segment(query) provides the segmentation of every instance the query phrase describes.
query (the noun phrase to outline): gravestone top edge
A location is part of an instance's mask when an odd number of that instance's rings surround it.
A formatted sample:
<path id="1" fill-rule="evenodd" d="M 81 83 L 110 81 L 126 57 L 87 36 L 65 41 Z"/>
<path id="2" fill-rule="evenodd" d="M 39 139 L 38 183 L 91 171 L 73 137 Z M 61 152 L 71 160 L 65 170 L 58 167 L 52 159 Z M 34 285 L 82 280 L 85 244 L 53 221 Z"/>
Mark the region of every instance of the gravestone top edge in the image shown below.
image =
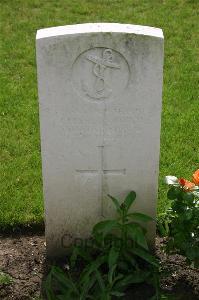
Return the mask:
<path id="1" fill-rule="evenodd" d="M 69 25 L 46 28 L 37 30 L 36 39 L 37 40 L 50 37 L 54 37 L 58 36 L 78 34 L 89 33 L 125 33 L 155 37 L 162 39 L 164 39 L 163 33 L 162 29 L 153 27 L 137 25 L 128 24 L 112 23 L 85 23 L 83 24 Z"/>

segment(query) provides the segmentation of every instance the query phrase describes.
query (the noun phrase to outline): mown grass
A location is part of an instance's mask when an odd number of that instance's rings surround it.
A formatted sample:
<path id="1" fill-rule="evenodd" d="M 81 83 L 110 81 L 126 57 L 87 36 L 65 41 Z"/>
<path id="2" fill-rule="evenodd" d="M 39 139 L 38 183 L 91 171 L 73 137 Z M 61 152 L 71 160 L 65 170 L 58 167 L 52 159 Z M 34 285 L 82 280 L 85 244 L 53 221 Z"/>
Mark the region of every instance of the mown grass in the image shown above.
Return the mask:
<path id="1" fill-rule="evenodd" d="M 197 30 L 197 20 L 198 1 L 173 0 L 163 1 L 153 0 L 149 1 L 131 0 L 53 0 L 49 1 L 33 0 L 0 0 L 0 65 L 0 85 L 1 143 L 0 148 L 1 161 L 0 174 L 1 178 L 0 207 L 0 229 L 5 229 L 10 226 L 15 227 L 21 224 L 39 224 L 43 222 L 43 211 L 42 188 L 39 131 L 38 108 L 35 56 L 35 38 L 36 30 L 40 28 L 69 24 L 91 22 L 116 22 L 138 24 L 160 27 L 164 30 L 165 43 L 164 86 L 161 143 L 160 178 L 158 212 L 162 212 L 167 204 L 166 197 L 166 188 L 162 182 L 164 176 L 170 174 L 189 177 L 195 169 L 199 168 L 199 100 L 197 96 L 197 45 L 198 41 Z"/>

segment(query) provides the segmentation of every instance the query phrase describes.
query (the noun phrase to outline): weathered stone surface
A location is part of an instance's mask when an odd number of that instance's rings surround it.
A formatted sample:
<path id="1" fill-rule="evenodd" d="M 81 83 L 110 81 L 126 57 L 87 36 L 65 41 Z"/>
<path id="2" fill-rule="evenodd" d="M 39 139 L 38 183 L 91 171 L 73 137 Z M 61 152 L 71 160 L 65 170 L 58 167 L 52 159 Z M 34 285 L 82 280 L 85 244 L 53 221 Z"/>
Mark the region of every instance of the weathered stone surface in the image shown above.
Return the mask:
<path id="1" fill-rule="evenodd" d="M 48 254 L 57 256 L 63 253 L 67 245 L 76 237 L 84 238 L 88 236 L 93 225 L 100 220 L 114 215 L 113 205 L 107 197 L 108 193 L 116 197 L 122 198 L 131 190 L 135 190 L 137 194 L 135 209 L 155 217 L 156 211 L 157 183 L 159 164 L 159 145 L 162 87 L 163 51 L 163 30 L 149 27 L 119 24 L 84 24 L 42 29 L 37 32 L 37 60 L 40 112 L 41 140 L 46 229 L 47 248 Z M 152 241 L 155 233 L 155 227 L 152 223 L 149 227 L 149 236 Z"/>

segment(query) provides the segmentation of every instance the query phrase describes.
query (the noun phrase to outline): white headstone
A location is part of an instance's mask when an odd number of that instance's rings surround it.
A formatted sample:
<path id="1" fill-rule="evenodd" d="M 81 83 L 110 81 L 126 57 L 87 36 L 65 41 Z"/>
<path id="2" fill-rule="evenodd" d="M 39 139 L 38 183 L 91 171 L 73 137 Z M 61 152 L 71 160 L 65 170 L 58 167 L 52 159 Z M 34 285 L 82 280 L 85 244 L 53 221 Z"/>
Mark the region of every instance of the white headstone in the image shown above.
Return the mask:
<path id="1" fill-rule="evenodd" d="M 39 92 L 42 158 L 47 250 L 48 255 L 61 255 L 67 246 L 76 238 L 86 238 L 89 234 L 93 225 L 104 218 L 108 218 L 114 216 L 114 208 L 107 194 L 123 199 L 131 189 L 137 192 L 137 197 L 134 207 L 137 211 L 145 213 L 154 217 L 156 213 L 157 183 L 159 164 L 160 127 L 162 86 L 163 60 L 163 34 L 161 29 L 143 26 L 120 24 L 98 23 L 65 26 L 38 30 L 37 35 L 37 60 Z M 150 239 L 153 240 L 155 233 L 155 225 L 151 224 L 149 230 Z"/>

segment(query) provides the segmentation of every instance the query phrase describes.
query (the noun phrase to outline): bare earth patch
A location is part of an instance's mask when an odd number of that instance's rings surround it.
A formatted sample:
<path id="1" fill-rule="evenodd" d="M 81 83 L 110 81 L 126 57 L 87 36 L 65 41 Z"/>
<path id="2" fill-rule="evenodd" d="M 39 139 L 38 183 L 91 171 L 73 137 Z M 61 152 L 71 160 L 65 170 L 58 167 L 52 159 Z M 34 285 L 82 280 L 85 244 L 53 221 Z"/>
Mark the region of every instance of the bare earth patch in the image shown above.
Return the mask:
<path id="1" fill-rule="evenodd" d="M 8 274 L 13 278 L 13 282 L 10 284 L 0 284 L 0 299 L 11 300 L 9 299 L 20 300 L 28 300 L 39 299 L 42 283 L 45 277 L 46 271 L 48 267 L 48 264 L 45 259 L 45 239 L 43 235 L 16 235 L 12 236 L 0 236 L 0 270 Z M 169 298 L 167 299 L 192 300 L 199 299 L 199 270 L 193 269 L 187 265 L 184 258 L 178 254 L 167 256 L 159 249 L 164 240 L 157 238 L 156 241 L 156 253 L 161 261 L 161 265 L 166 277 L 161 280 L 161 287 L 165 290 L 171 293 L 176 293 L 175 298 Z M 127 299 L 147 300 L 146 296 L 139 294 L 138 296 L 138 290 L 137 288 L 134 294 Z"/>
<path id="2" fill-rule="evenodd" d="M 0 285 L 0 299 L 12 299 L 16 300 L 21 299 L 25 300 L 28 299 L 34 299 L 40 295 L 41 284 L 43 277 L 45 266 L 45 241 L 44 236 L 39 236 L 35 235 L 33 236 L 29 236 L 1 237 L 0 244 L 0 269 L 10 275 L 13 279 L 13 283 L 9 285 Z"/>

